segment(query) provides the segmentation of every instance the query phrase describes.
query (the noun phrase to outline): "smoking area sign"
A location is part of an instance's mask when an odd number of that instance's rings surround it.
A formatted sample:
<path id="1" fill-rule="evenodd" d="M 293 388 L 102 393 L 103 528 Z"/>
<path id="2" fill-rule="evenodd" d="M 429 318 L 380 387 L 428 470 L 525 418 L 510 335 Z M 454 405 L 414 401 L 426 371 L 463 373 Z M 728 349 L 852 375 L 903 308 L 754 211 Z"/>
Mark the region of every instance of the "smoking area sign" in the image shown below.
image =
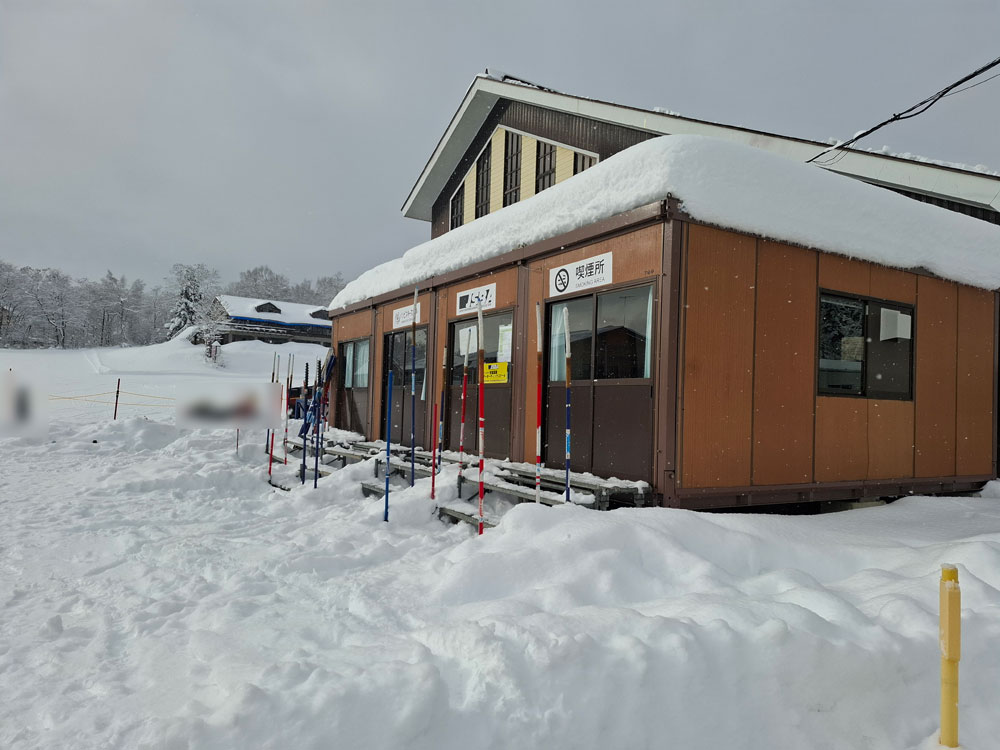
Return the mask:
<path id="1" fill-rule="evenodd" d="M 497 383 L 508 383 L 508 362 L 497 362 L 495 363 L 484 363 L 484 384 Z"/>
<path id="2" fill-rule="evenodd" d="M 612 264 L 612 253 L 606 253 L 577 262 L 554 268 L 550 270 L 550 283 L 549 296 L 557 296 L 579 291 L 612 283 L 613 279 Z"/>

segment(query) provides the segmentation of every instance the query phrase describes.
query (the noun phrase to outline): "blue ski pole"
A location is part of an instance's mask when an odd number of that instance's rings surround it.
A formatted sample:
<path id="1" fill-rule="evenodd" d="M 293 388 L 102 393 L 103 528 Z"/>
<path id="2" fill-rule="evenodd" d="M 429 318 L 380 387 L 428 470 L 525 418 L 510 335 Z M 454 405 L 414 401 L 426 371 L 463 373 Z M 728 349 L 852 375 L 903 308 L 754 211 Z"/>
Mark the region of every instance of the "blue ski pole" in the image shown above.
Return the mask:
<path id="1" fill-rule="evenodd" d="M 384 521 L 388 523 L 389 509 L 389 481 L 391 470 L 391 454 L 390 450 L 391 436 L 392 386 L 393 388 L 393 371 L 390 369 L 388 376 L 386 419 L 386 457 L 385 480 L 385 500 Z"/>
<path id="2" fill-rule="evenodd" d="M 568 305 L 563 307 L 563 320 L 565 332 L 565 377 L 566 399 L 566 421 L 565 444 L 565 494 L 566 502 L 570 503 L 570 474 L 571 452 L 571 354 Z"/>
<path id="3" fill-rule="evenodd" d="M 415 482 L 415 424 L 416 402 L 416 334 L 417 312 L 417 300 L 418 292 L 415 288 L 412 314 L 411 331 L 411 468 L 410 487 L 414 486 Z"/>

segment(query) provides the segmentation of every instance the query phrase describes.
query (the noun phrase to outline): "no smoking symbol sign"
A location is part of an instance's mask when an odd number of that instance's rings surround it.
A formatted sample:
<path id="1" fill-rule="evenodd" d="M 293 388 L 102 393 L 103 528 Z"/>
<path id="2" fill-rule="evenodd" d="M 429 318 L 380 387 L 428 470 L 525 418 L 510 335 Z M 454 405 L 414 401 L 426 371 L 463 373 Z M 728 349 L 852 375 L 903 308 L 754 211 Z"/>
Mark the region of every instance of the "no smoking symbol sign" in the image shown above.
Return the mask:
<path id="1" fill-rule="evenodd" d="M 568 288 L 570 279 L 568 271 L 564 268 L 558 271 L 555 277 L 555 281 L 554 282 L 556 290 L 560 293 L 564 292 Z"/>

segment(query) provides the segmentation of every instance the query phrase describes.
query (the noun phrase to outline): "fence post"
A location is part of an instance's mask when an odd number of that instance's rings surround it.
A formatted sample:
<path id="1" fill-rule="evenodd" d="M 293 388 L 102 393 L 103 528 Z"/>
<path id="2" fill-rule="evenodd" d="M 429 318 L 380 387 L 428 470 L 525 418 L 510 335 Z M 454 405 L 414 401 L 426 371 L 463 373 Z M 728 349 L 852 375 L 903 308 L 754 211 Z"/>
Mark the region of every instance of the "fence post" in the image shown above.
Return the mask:
<path id="1" fill-rule="evenodd" d="M 958 572 L 955 566 L 946 564 L 941 566 L 941 576 L 939 588 L 940 610 L 941 688 L 941 723 L 939 742 L 942 746 L 954 748 L 958 746 L 958 687 L 961 634 L 961 594 L 958 579 Z"/>
<path id="2" fill-rule="evenodd" d="M 117 382 L 115 403 L 113 421 L 116 421 L 117 417 L 118 406 L 119 400 L 120 390 L 120 386 L 121 378 L 118 378 Z"/>

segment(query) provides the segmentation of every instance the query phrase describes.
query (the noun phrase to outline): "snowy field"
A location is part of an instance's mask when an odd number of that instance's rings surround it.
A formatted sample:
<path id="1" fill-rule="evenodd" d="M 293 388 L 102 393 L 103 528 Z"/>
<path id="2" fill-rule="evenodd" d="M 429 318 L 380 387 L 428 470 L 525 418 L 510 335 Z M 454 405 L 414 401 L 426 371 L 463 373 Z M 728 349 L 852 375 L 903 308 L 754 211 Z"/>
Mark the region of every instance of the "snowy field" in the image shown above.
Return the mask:
<path id="1" fill-rule="evenodd" d="M 1000 500 L 988 498 L 909 498 L 885 507 L 819 516 L 712 515 L 662 509 L 597 511 L 519 505 L 485 536 L 437 521 L 426 481 L 393 496 L 391 523 L 382 523 L 382 500 L 364 499 L 357 483 L 371 468 L 355 465 L 288 494 L 267 485 L 263 434 L 245 436 L 237 456 L 232 431 L 178 430 L 169 406 L 127 406 L 113 423 L 108 405 L 57 399 L 47 439 L 0 439 L 0 748 L 426 749 L 526 748 L 852 748 L 906 750 L 936 748 L 939 663 L 937 613 L 939 567 L 945 562 L 958 564 L 964 605 L 960 739 L 969 750 L 995 748 L 1000 728 Z M 318 347 L 245 343 L 224 346 L 225 369 L 205 364 L 199 348 L 178 341 L 139 349 L 25 352 L 1 350 L 0 364 L 55 395 L 95 394 L 115 389 L 170 398 L 205 383 L 268 380 L 273 350 L 315 360 Z"/>

